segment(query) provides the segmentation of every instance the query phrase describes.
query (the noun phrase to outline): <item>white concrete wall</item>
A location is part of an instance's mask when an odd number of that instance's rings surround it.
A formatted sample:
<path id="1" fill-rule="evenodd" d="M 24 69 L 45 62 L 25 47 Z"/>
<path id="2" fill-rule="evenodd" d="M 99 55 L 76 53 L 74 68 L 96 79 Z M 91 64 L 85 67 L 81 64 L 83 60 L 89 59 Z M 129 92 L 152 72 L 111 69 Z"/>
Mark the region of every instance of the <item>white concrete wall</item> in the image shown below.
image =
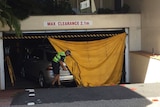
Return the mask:
<path id="1" fill-rule="evenodd" d="M 4 65 L 4 61 L 3 48 L 3 41 L 4 40 L 0 39 L 0 90 L 4 90 L 5 88 L 5 76 Z M 2 32 L 0 32 L 0 37 L 2 37 Z"/>
<path id="2" fill-rule="evenodd" d="M 141 15 L 139 14 L 114 14 L 110 15 L 84 15 L 58 16 L 31 16 L 27 19 L 21 22 L 21 29 L 24 31 L 44 31 L 53 30 L 51 31 L 58 30 L 75 30 L 80 29 L 78 30 L 97 29 L 104 29 L 129 28 L 128 49 L 128 51 L 137 51 L 141 50 Z M 45 26 L 43 23 L 47 21 L 54 22 L 64 21 L 86 21 L 91 23 L 89 25 L 85 25 L 63 26 Z M 3 61 L 2 61 L 1 60 L 2 71 L 1 69 L 2 76 L 0 76 L 0 80 L 4 80 L 3 74 L 4 72 Z M 4 27 L 6 28 L 0 28 L 1 31 L 5 31 L 9 30 L 8 27 Z M 2 52 L 3 51 L 2 46 L 3 48 L 3 44 L 0 44 L 0 52 Z M 1 83 L 1 89 L 4 88 L 4 84 Z M 3 54 L 0 54 L 0 58 L 3 60 L 2 57 L 3 59 Z M 2 39 L 0 43 L 3 42 Z M 129 69 L 127 72 L 129 73 Z M 127 68 L 129 68 L 128 66 Z"/>
<path id="3" fill-rule="evenodd" d="M 146 57 L 143 55 L 135 53 L 130 53 L 130 82 L 133 83 L 144 83 L 145 77 L 147 71 L 149 59 L 149 57 Z"/>
<path id="4" fill-rule="evenodd" d="M 150 52 L 152 52 L 152 48 L 154 48 L 154 53 L 159 54 L 160 54 L 160 11 L 159 13 L 160 8 L 159 3 L 160 5 L 160 0 L 142 0 L 142 50 Z"/>
<path id="5" fill-rule="evenodd" d="M 130 82 L 133 83 L 160 83 L 160 77 L 159 79 L 160 74 L 159 69 L 160 64 L 160 60 L 156 59 L 152 55 L 152 54 L 144 52 L 132 52 L 134 53 L 130 53 L 130 63 L 131 67 L 130 65 L 131 70 L 130 75 Z"/>
<path id="6" fill-rule="evenodd" d="M 160 8 L 159 3 L 160 5 L 160 0 L 124 0 L 124 3 L 128 4 L 131 8 L 131 12 L 141 12 L 141 22 L 142 28 L 141 28 L 142 30 L 141 35 L 142 33 L 141 44 L 142 42 L 141 46 L 142 46 L 141 48 L 143 51 L 152 52 L 152 48 L 154 48 L 155 53 L 160 54 L 160 35 L 159 37 L 160 33 L 160 22 L 159 17 L 160 19 L 160 14 L 159 10 Z"/>
<path id="7" fill-rule="evenodd" d="M 74 30 L 79 29 L 83 30 L 90 29 L 99 29 L 118 28 L 129 28 L 129 51 L 132 51 L 141 50 L 141 15 L 139 14 L 113 14 L 111 15 L 83 15 L 59 16 L 32 16 L 25 20 L 21 22 L 21 29 L 25 31 L 32 30 L 30 31 L 43 30 L 43 31 L 50 30 L 70 30 L 68 29 Z M 52 26 L 48 27 L 44 26 L 44 22 L 46 22 L 47 21 L 90 21 L 91 23 L 91 25 L 75 26 Z M 7 30 L 9 29 L 5 28 L 1 30 Z"/>
<path id="8" fill-rule="evenodd" d="M 140 10 L 141 14 L 141 36 L 141 50 L 144 51 L 151 53 L 154 49 L 154 54 L 160 54 L 160 19 L 159 21 L 160 15 L 160 11 L 159 13 L 160 8 L 159 3 L 160 5 L 160 0 L 124 0 L 126 4 L 127 3 L 128 3 L 132 9 L 132 11 L 136 12 L 136 9 L 138 5 L 138 10 Z M 159 72 L 160 61 L 159 60 L 151 59 L 150 58 L 140 54 L 136 54 L 130 53 L 130 76 L 131 82 L 141 82 L 145 83 L 154 82 L 160 82 L 160 80 L 157 81 L 157 74 L 158 76 L 160 75 Z M 139 7 L 140 5 L 140 9 Z"/>

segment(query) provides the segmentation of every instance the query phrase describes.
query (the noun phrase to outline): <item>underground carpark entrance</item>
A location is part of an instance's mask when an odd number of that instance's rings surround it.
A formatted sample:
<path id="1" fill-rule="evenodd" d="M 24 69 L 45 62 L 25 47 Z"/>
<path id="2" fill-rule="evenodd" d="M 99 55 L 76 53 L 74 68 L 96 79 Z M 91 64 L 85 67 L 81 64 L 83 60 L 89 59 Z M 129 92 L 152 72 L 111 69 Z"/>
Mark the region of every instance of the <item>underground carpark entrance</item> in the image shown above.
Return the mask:
<path id="1" fill-rule="evenodd" d="M 127 30 L 123 29 L 113 30 L 77 30 L 79 31 L 70 30 L 66 32 L 67 31 L 54 31 L 42 32 L 44 31 L 38 32 L 39 31 L 31 32 L 23 32 L 23 36 L 21 37 L 17 37 L 13 34 L 6 32 L 5 31 L 3 35 L 4 45 L 4 50 L 7 50 L 5 49 L 10 48 L 10 52 L 9 54 L 13 67 L 16 79 L 15 84 L 13 87 L 9 77 L 7 69 L 6 65 L 5 67 L 5 73 L 6 89 L 13 88 L 26 88 L 35 87 L 39 87 L 37 83 L 33 84 L 32 80 L 28 80 L 21 78 L 20 71 L 21 73 L 21 68 L 20 64 L 22 63 L 23 59 L 25 53 L 24 53 L 26 48 L 34 47 L 38 47 L 40 45 L 46 45 L 50 44 L 47 39 L 49 37 L 50 37 L 62 40 L 71 41 L 91 41 L 98 40 L 111 37 L 121 33 L 126 32 L 126 31 Z M 125 63 L 125 59 L 124 61 L 123 68 L 122 72 L 121 83 L 125 83 L 126 81 L 126 76 Z M 124 51 L 124 56 L 126 52 L 126 48 Z M 126 58 L 125 56 L 124 58 Z M 6 56 L 6 53 L 5 54 Z"/>

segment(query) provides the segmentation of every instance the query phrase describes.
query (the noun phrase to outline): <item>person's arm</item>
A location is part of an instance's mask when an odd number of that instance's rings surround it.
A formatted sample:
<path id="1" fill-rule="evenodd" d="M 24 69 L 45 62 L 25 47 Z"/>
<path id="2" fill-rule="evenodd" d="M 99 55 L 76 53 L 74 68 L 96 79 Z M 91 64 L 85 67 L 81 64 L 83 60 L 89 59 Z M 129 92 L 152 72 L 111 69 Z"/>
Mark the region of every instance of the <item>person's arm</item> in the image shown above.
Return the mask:
<path id="1" fill-rule="evenodd" d="M 63 70 L 67 71 L 67 69 L 64 65 L 63 63 L 65 62 L 61 61 L 59 62 L 61 66 L 63 69 Z"/>

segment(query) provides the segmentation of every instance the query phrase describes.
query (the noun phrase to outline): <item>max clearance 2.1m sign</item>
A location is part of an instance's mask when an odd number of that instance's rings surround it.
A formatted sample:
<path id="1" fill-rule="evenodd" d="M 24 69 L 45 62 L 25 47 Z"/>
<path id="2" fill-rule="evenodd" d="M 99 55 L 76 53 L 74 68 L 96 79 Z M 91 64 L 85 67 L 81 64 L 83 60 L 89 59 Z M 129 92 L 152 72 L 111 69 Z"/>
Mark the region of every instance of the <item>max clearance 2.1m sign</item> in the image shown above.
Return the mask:
<path id="1" fill-rule="evenodd" d="M 60 26 L 90 26 L 94 23 L 91 21 L 87 20 L 84 20 L 80 21 L 45 21 L 44 24 L 45 27 L 49 27 Z"/>

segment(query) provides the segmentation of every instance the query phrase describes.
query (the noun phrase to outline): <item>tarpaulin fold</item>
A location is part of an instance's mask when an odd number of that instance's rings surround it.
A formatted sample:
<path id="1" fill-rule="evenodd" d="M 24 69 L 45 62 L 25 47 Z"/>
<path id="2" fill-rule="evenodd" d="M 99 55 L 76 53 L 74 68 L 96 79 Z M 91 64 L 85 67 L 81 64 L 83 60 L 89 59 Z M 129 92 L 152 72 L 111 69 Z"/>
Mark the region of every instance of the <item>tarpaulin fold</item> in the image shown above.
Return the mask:
<path id="1" fill-rule="evenodd" d="M 67 65 L 74 76 L 75 79 L 78 84 L 78 85 L 86 87 L 91 86 L 91 87 L 98 86 L 102 86 L 118 84 L 120 82 L 122 73 L 123 61 L 124 57 L 125 39 L 126 35 L 127 34 L 123 33 L 112 37 L 104 39 L 91 41 L 68 41 L 51 38 L 47 38 L 51 44 L 56 50 L 57 52 L 62 51 L 64 51 L 68 49 L 71 50 L 71 56 L 67 57 L 66 60 Z"/>

